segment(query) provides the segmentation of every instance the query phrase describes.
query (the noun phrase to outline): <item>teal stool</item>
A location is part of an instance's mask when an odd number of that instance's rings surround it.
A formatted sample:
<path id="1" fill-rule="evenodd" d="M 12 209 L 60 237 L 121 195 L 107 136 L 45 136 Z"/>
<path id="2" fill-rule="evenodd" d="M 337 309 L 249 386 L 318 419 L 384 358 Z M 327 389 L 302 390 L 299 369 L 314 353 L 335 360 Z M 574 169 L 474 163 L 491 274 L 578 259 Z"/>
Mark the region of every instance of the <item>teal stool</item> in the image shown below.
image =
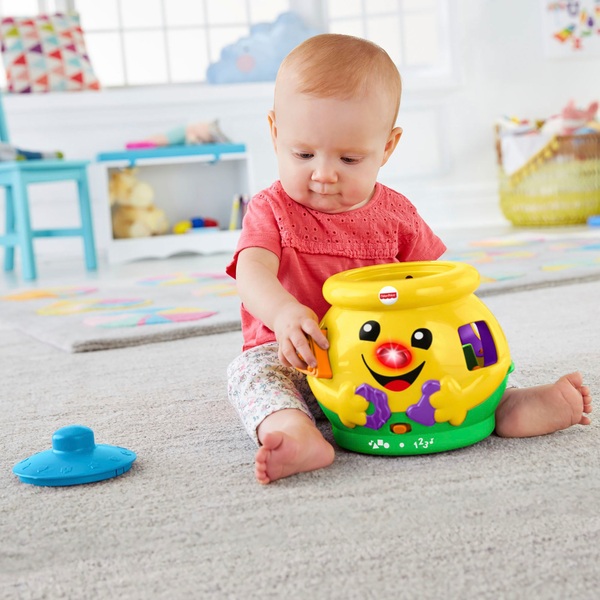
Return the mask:
<path id="1" fill-rule="evenodd" d="M 88 161 L 51 160 L 41 159 L 37 160 L 0 162 L 0 186 L 4 187 L 6 208 L 5 221 L 5 235 L 0 236 L 0 245 L 5 246 L 4 271 L 14 270 L 14 251 L 17 247 L 21 253 L 22 277 L 26 280 L 35 280 L 37 276 L 33 240 L 40 237 L 65 237 L 80 236 L 83 240 L 86 270 L 95 270 L 97 266 L 89 192 L 87 174 Z M 28 188 L 29 184 L 58 182 L 62 181 L 75 181 L 77 187 L 79 207 L 81 218 L 81 226 L 76 228 L 32 229 L 30 215 Z M 0 141 L 9 143 L 9 137 L 0 95 Z"/>

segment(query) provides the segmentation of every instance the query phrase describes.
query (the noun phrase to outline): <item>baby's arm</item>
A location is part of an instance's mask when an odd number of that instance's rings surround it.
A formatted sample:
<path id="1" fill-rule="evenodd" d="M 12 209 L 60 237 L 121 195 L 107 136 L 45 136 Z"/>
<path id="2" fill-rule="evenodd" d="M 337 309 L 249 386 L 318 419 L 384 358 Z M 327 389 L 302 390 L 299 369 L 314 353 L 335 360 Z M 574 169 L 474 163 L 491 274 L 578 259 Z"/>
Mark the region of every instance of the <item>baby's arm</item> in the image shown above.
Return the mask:
<path id="1" fill-rule="evenodd" d="M 279 345 L 279 358 L 284 365 L 301 368 L 317 366 L 317 362 L 309 346 L 306 336 L 310 335 L 321 348 L 327 349 L 328 343 L 318 324 L 317 316 L 312 309 L 300 303 L 282 286 L 277 277 L 279 266 L 279 259 L 273 252 L 262 248 L 252 247 L 241 251 L 238 257 L 236 276 L 239 293 L 245 308 L 274 332 Z M 302 356 L 305 363 L 299 358 L 298 353 Z"/>

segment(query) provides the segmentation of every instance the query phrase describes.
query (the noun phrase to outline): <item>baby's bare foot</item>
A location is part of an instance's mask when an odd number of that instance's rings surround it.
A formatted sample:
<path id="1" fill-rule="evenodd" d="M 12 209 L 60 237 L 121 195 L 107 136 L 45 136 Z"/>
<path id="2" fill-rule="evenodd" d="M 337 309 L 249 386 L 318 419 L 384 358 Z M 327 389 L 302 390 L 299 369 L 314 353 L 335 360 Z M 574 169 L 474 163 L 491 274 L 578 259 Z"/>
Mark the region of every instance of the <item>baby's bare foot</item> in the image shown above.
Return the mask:
<path id="1" fill-rule="evenodd" d="M 496 412 L 496 433 L 503 437 L 528 437 L 548 434 L 577 424 L 586 425 L 590 424 L 589 414 L 592 410 L 592 398 L 589 388 L 583 384 L 582 376 L 578 371 L 561 377 L 556 383 L 528 388 L 511 388 L 507 389 Z"/>
<path id="2" fill-rule="evenodd" d="M 306 472 L 326 467 L 332 463 L 334 458 L 334 449 L 323 437 L 317 428 L 312 423 L 305 428 L 294 433 L 279 431 L 266 432 L 261 438 L 262 446 L 258 449 L 255 459 L 255 475 L 259 483 L 267 484 L 278 479 L 302 472 Z"/>

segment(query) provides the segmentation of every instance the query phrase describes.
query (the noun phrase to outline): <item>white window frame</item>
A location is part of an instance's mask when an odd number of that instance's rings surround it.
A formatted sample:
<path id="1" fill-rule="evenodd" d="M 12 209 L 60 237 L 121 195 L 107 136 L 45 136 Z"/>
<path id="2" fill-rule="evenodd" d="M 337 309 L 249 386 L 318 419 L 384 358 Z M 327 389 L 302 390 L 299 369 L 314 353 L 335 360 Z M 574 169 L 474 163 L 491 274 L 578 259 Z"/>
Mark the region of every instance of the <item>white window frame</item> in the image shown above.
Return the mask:
<path id="1" fill-rule="evenodd" d="M 400 71 L 405 82 L 411 90 L 417 91 L 440 90 L 456 87 L 462 81 L 463 76 L 458 67 L 457 57 L 458 39 L 451 33 L 457 31 L 456 24 L 457 14 L 456 0 L 436 0 L 438 11 L 438 23 L 439 45 L 443 49 L 441 53 L 443 61 L 434 67 L 413 67 L 406 65 L 398 65 Z M 290 9 L 298 13 L 306 23 L 318 30 L 328 31 L 329 22 L 326 0 L 290 0 Z M 363 10 L 367 11 L 369 7 L 368 0 L 362 0 Z"/>
<path id="2" fill-rule="evenodd" d="M 456 16 L 456 0 L 436 0 L 439 12 L 439 44 L 442 49 L 441 54 L 442 62 L 434 67 L 412 67 L 404 65 L 399 66 L 406 88 L 416 92 L 425 91 L 442 91 L 454 88 L 463 80 L 462 74 L 459 70 L 457 60 L 457 38 L 451 33 L 457 30 L 455 26 Z M 290 10 L 299 14 L 304 21 L 318 31 L 327 31 L 329 25 L 326 0 L 289 0 Z M 188 83 L 176 83 L 171 81 L 169 61 L 166 60 L 168 81 L 151 85 L 156 86 L 209 85 L 204 81 Z M 55 0 L 56 10 L 67 12 L 75 11 L 75 0 Z M 122 86 L 109 86 L 115 88 L 143 87 L 136 84 L 127 84 L 126 60 L 123 53 L 122 60 L 126 83 Z M 50 8 L 48 0 L 38 0 L 39 13 L 42 13 Z M 116 31 L 122 36 L 127 29 L 120 26 Z M 368 8 L 368 0 L 363 0 L 363 7 Z M 252 0 L 239 0 L 249 5 Z M 163 26 L 163 30 L 166 36 L 167 27 Z M 124 46 L 122 42 L 121 49 L 124 54 Z M 211 26 L 207 24 L 209 35 Z M 2 8 L 2 0 L 0 0 L 0 11 Z M 209 36 L 207 36 L 207 45 L 209 45 Z M 207 48 L 209 57 L 211 48 Z M 215 56 L 210 58 L 215 61 Z M 166 53 L 168 49 L 166 44 Z"/>
<path id="3" fill-rule="evenodd" d="M 160 0 L 163 14 L 163 24 L 141 28 L 137 27 L 128 27 L 123 24 L 123 16 L 119 5 L 117 27 L 103 29 L 96 29 L 88 35 L 100 33 L 112 33 L 117 34 L 120 40 L 121 56 L 121 62 L 123 69 L 124 85 L 112 85 L 108 87 L 138 87 L 142 85 L 179 85 L 183 82 L 174 80 L 169 59 L 169 49 L 168 36 L 169 32 L 191 29 L 205 30 L 205 51 L 210 63 L 219 61 L 219 54 L 215 55 L 214 48 L 211 43 L 220 28 L 225 26 L 222 24 L 210 23 L 206 3 L 203 7 L 205 24 L 184 26 L 180 25 L 169 27 L 164 20 L 165 5 L 169 0 Z M 165 64 L 166 72 L 166 81 L 146 84 L 131 83 L 127 69 L 126 46 L 125 38 L 127 33 L 144 31 L 160 33 L 164 40 L 164 48 L 166 56 Z M 231 26 L 249 29 L 254 24 L 251 18 L 251 8 L 252 0 L 237 0 L 246 6 L 246 19 L 238 18 L 232 21 Z M 69 10 L 77 12 L 77 0 L 62 0 L 69 6 Z M 199 84 L 203 85 L 207 82 L 198 80 L 183 83 Z M 85 23 L 83 25 L 85 31 Z"/>
<path id="4" fill-rule="evenodd" d="M 46 0 L 37 0 L 38 10 L 38 14 L 43 14 L 47 12 L 56 10 L 58 12 L 68 12 L 73 10 L 72 5 L 72 0 L 55 0 L 54 4 L 56 8 L 50 8 L 50 3 Z M 0 0 L 0 13 L 3 13 L 4 9 L 2 0 Z"/>

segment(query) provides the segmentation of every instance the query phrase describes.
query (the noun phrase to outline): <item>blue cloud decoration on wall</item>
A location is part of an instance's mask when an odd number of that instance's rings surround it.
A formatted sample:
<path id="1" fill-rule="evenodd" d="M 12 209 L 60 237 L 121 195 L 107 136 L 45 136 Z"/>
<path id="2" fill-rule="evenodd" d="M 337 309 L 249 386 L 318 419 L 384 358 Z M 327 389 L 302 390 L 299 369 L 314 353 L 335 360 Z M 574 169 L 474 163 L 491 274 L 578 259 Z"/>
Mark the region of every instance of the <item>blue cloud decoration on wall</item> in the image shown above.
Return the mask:
<path id="1" fill-rule="evenodd" d="M 284 57 L 296 46 L 306 39 L 315 35 L 317 31 L 307 26 L 295 12 L 287 12 L 282 14 L 272 23 L 261 23 L 253 25 L 250 29 L 249 35 L 240 39 L 233 44 L 223 48 L 219 61 L 210 65 L 207 70 L 207 81 L 211 84 L 240 83 L 267 81 L 274 81 L 279 67 Z"/>

